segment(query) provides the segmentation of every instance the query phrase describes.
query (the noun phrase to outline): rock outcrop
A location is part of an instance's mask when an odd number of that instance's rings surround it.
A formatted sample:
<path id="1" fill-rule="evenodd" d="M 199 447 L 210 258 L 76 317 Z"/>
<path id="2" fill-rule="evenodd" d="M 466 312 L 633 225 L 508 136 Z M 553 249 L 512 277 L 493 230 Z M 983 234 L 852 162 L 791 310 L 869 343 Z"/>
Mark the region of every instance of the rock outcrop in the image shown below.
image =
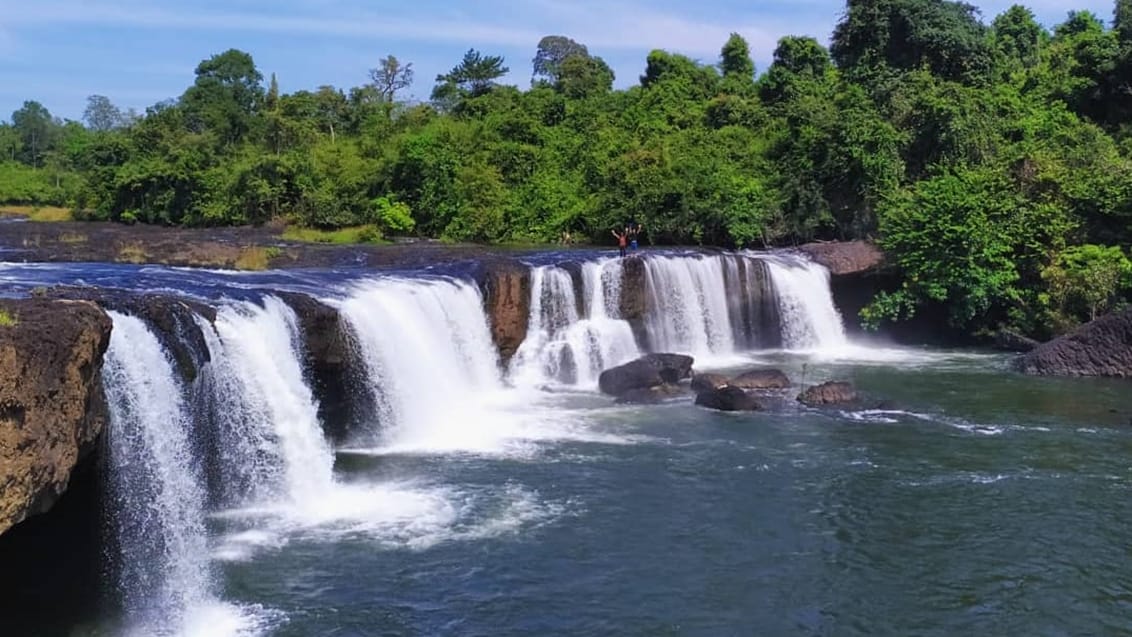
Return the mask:
<path id="1" fill-rule="evenodd" d="M 1017 360 L 1016 365 L 1022 372 L 1035 375 L 1132 377 L 1132 309 L 1119 313 L 1111 314 L 1084 325 L 1066 335 L 1043 344 Z"/>
<path id="2" fill-rule="evenodd" d="M 702 392 L 697 395 L 695 404 L 714 410 L 731 412 L 744 411 L 756 411 L 762 408 L 757 398 L 741 388 L 729 385 Z"/>
<path id="3" fill-rule="evenodd" d="M 798 248 L 815 262 L 826 267 L 832 276 L 841 276 L 862 273 L 879 269 L 884 264 L 884 256 L 878 247 L 868 241 L 849 241 L 847 242 L 834 242 L 812 243 L 803 245 Z"/>
<path id="4" fill-rule="evenodd" d="M 599 377 L 599 387 L 602 392 L 611 395 L 621 397 L 635 390 L 645 390 L 668 384 L 675 384 L 689 377 L 694 360 L 692 357 L 678 354 L 649 354 L 626 364 L 603 371 Z"/>
<path id="5" fill-rule="evenodd" d="M 506 364 L 518 349 L 526 337 L 529 324 L 531 285 L 530 269 L 519 262 L 503 259 L 493 259 L 482 262 L 477 278 L 484 295 L 484 300 L 492 337 L 499 352 L 501 361 Z"/>
<path id="6" fill-rule="evenodd" d="M 645 324 L 648 308 L 648 295 L 646 270 L 644 261 L 639 255 L 622 259 L 622 279 L 620 291 L 620 316 L 629 323 L 638 344 L 644 348 L 648 345 L 648 336 Z"/>
<path id="7" fill-rule="evenodd" d="M 999 331 L 995 334 L 994 341 L 994 347 L 999 350 L 1003 351 L 1024 353 L 1032 351 L 1042 344 L 1038 341 L 1011 330 L 1004 329 Z"/>
<path id="8" fill-rule="evenodd" d="M 304 294 L 277 292 L 276 296 L 283 300 L 295 313 L 302 337 L 304 367 L 312 390 L 318 402 L 320 421 L 324 424 L 327 434 L 339 442 L 348 438 L 350 430 L 362 413 L 374 413 L 371 405 L 366 404 L 369 393 L 364 387 L 363 372 L 355 359 L 352 333 L 344 323 L 338 310 Z"/>
<path id="9" fill-rule="evenodd" d="M 101 309 L 91 302 L 30 299 L 0 301 L 5 319 L 0 327 L 0 534 L 26 517 L 47 511 L 66 490 L 73 470 L 82 458 L 92 450 L 108 418 L 101 380 L 101 360 L 109 343 L 112 321 Z"/>
<path id="10" fill-rule="evenodd" d="M 811 407 L 852 404 L 858 401 L 858 395 L 852 384 L 844 381 L 831 381 L 814 386 L 805 389 L 796 399 L 800 402 Z"/>
<path id="11" fill-rule="evenodd" d="M 783 372 L 777 369 L 767 369 L 763 370 L 754 370 L 746 372 L 728 380 L 727 385 L 741 389 L 752 390 L 785 389 L 791 387 L 791 381 Z"/>
<path id="12" fill-rule="evenodd" d="M 705 391 L 715 390 L 728 384 L 728 379 L 726 375 L 715 373 L 698 373 L 693 376 L 690 387 L 692 391 L 698 394 Z"/>
<path id="13" fill-rule="evenodd" d="M 216 309 L 201 302 L 169 294 L 140 293 L 129 291 L 103 288 L 59 286 L 48 290 L 48 297 L 69 300 L 85 300 L 94 302 L 105 309 L 131 315 L 143 319 L 161 342 L 171 357 L 181 378 L 190 384 L 196 379 L 201 367 L 209 361 L 210 356 L 206 340 L 195 317 L 199 317 L 210 323 L 215 322 Z"/>

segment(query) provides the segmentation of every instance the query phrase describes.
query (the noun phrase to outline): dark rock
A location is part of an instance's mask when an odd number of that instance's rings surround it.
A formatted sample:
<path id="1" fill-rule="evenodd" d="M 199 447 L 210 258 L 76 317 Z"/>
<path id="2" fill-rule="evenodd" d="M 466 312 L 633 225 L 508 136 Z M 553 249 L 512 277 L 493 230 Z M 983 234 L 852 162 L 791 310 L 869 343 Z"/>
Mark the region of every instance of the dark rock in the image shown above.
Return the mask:
<path id="1" fill-rule="evenodd" d="M 489 259 L 483 261 L 477 278 L 483 291 L 486 310 L 493 340 L 499 352 L 501 360 L 504 364 L 512 357 L 526 337 L 529 320 L 531 289 L 530 268 L 517 262 L 504 259 Z"/>
<path id="2" fill-rule="evenodd" d="M 159 340 L 172 358 L 177 371 L 182 380 L 189 384 L 195 381 L 202 367 L 211 359 L 205 338 L 196 319 L 198 315 L 211 325 L 216 319 L 216 309 L 197 301 L 169 294 L 139 293 L 131 291 L 101 288 L 58 286 L 48 290 L 46 295 L 52 298 L 93 301 L 105 309 L 137 317 L 143 320 Z"/>
<path id="3" fill-rule="evenodd" d="M 632 389 L 618 396 L 616 402 L 626 404 L 657 404 L 674 397 L 683 395 L 686 392 L 678 385 L 666 383 L 652 387 Z"/>
<path id="4" fill-rule="evenodd" d="M 15 323 L 0 327 L 0 533 L 29 516 L 47 511 L 67 488 L 72 472 L 80 460 L 93 450 L 108 418 L 101 380 L 101 361 L 109 342 L 113 322 L 101 309 L 91 302 L 29 299 L 21 300 L 0 300 L 0 307 Z"/>
<path id="5" fill-rule="evenodd" d="M 643 258 L 639 256 L 634 256 L 622 259 L 622 279 L 620 293 L 620 316 L 629 323 L 638 345 L 645 349 L 648 345 L 648 337 L 645 322 L 648 311 L 648 295 L 646 269 Z"/>
<path id="6" fill-rule="evenodd" d="M 756 397 L 750 394 L 741 388 L 728 385 L 715 389 L 702 392 L 697 395 L 695 404 L 711 409 L 722 411 L 756 411 L 762 408 Z"/>
<path id="7" fill-rule="evenodd" d="M 1004 329 L 999 331 L 995 334 L 994 343 L 995 348 L 1002 351 L 1026 353 L 1035 349 L 1042 344 L 1034 339 L 1030 338 L 1011 330 Z"/>
<path id="8" fill-rule="evenodd" d="M 805 405 L 813 407 L 827 405 L 842 405 L 854 403 L 859 399 L 854 387 L 849 382 L 841 381 L 831 381 L 807 388 L 798 396 L 797 400 Z"/>
<path id="9" fill-rule="evenodd" d="M 1021 372 L 1036 375 L 1123 377 L 1132 377 L 1132 309 L 1110 314 L 1082 326 L 1066 335 L 1043 344 L 1017 360 L 1016 365 Z"/>
<path id="10" fill-rule="evenodd" d="M 690 387 L 693 392 L 697 393 L 717 389 L 727 384 L 729 379 L 724 375 L 715 373 L 698 373 L 693 376 Z"/>
<path id="11" fill-rule="evenodd" d="M 693 357 L 675 354 L 650 354 L 620 366 L 603 371 L 599 378 L 599 388 L 604 393 L 615 396 L 620 396 L 632 390 L 650 388 L 666 384 L 674 384 L 689 377 L 694 360 Z"/>
<path id="12" fill-rule="evenodd" d="M 832 276 L 840 276 L 876 270 L 883 266 L 884 260 L 884 255 L 878 247 L 870 242 L 857 240 L 845 242 L 823 242 L 806 244 L 799 247 L 800 251 L 804 253 L 813 261 L 827 268 Z"/>
<path id="13" fill-rule="evenodd" d="M 727 257 L 734 260 L 735 268 L 724 268 L 724 282 L 727 293 L 728 308 L 733 322 L 735 343 L 748 349 L 773 349 L 782 347 L 782 334 L 778 298 L 765 261 L 738 255 Z"/>
<path id="14" fill-rule="evenodd" d="M 773 389 L 783 389 L 791 387 L 791 381 L 783 372 L 777 369 L 767 369 L 765 370 L 754 370 L 746 372 L 729 380 L 727 384 L 738 388 L 750 390 Z"/>
<path id="15" fill-rule="evenodd" d="M 370 395 L 363 382 L 364 366 L 357 359 L 353 334 L 336 309 L 309 296 L 297 293 L 277 292 L 277 296 L 293 309 L 298 320 L 303 350 L 304 368 L 313 392 L 318 401 L 320 419 L 326 429 L 326 433 L 336 441 L 342 441 L 348 438 L 351 428 L 363 418 L 365 413 L 374 414 L 373 406 L 365 398 Z"/>

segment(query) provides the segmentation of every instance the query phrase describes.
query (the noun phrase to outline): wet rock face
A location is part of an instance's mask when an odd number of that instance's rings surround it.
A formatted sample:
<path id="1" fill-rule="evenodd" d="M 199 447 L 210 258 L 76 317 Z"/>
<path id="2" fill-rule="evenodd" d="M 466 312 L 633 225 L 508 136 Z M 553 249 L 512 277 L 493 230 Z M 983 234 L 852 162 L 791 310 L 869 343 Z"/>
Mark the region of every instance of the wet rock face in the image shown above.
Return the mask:
<path id="1" fill-rule="evenodd" d="M 884 255 L 876 245 L 865 241 L 810 243 L 798 248 L 815 262 L 826 267 L 832 276 L 840 276 L 861 273 L 878 269 L 884 264 Z"/>
<path id="2" fill-rule="evenodd" d="M 47 511 L 67 488 L 73 469 L 93 448 L 108 419 L 101 381 L 101 361 L 109 342 L 112 325 L 110 318 L 92 302 L 38 299 L 0 300 L 0 308 L 13 324 L 0 326 L 0 533 L 29 516 Z"/>
<path id="3" fill-rule="evenodd" d="M 857 402 L 858 396 L 856 391 L 852 384 L 842 381 L 831 381 L 805 389 L 796 399 L 807 406 L 816 407 L 832 405 L 845 405 Z"/>
<path id="4" fill-rule="evenodd" d="M 166 295 L 97 288 L 77 288 L 64 286 L 50 289 L 47 294 L 54 298 L 91 300 L 106 309 L 138 317 L 146 322 L 170 355 L 182 380 L 191 385 L 195 381 L 201 369 L 210 359 L 207 343 L 196 320 L 197 316 L 212 324 L 217 316 L 215 308 L 202 303 L 170 294 Z"/>
<path id="5" fill-rule="evenodd" d="M 709 409 L 732 412 L 745 411 L 756 411 L 762 408 L 757 398 L 741 388 L 729 385 L 702 392 L 697 395 L 695 404 Z"/>
<path id="6" fill-rule="evenodd" d="M 994 347 L 1002 351 L 1023 353 L 1032 351 L 1041 345 L 1039 341 L 1025 336 L 1011 330 L 1003 330 L 996 332 L 994 339 Z"/>
<path id="7" fill-rule="evenodd" d="M 697 394 L 706 391 L 715 390 L 728 384 L 728 379 L 725 375 L 716 373 L 697 373 L 693 378 L 690 386 L 691 390 Z"/>
<path id="8" fill-rule="evenodd" d="M 620 366 L 603 371 L 599 377 L 599 388 L 603 393 L 620 397 L 636 390 L 645 390 L 664 385 L 673 385 L 689 377 L 694 360 L 693 357 L 675 354 L 650 354 Z"/>
<path id="9" fill-rule="evenodd" d="M 727 381 L 727 385 L 749 390 L 782 389 L 791 387 L 791 381 L 782 371 L 775 369 L 767 369 L 765 370 L 752 370 L 739 375 Z"/>
<path id="10" fill-rule="evenodd" d="M 499 259 L 483 261 L 477 279 L 483 294 L 492 337 L 499 352 L 501 361 L 506 364 L 514 354 L 526 337 L 529 322 L 531 287 L 531 277 L 529 268 L 517 262 Z"/>
<path id="11" fill-rule="evenodd" d="M 301 335 L 304 369 L 319 406 L 319 417 L 330 437 L 339 442 L 347 439 L 353 426 L 365 411 L 372 413 L 372 405 L 365 404 L 369 393 L 364 387 L 363 369 L 355 354 L 356 350 L 351 331 L 342 319 L 338 310 L 304 294 L 275 292 L 295 313 Z"/>
<path id="12" fill-rule="evenodd" d="M 639 347 L 647 349 L 648 337 L 645 326 L 645 320 L 648 309 L 648 296 L 646 270 L 643 259 L 638 256 L 622 259 L 622 278 L 620 294 L 620 305 L 619 309 L 621 317 L 629 323 Z"/>
<path id="13" fill-rule="evenodd" d="M 1119 313 L 1111 314 L 1084 325 L 1066 335 L 1043 344 L 1017 360 L 1016 367 L 1024 373 L 1035 375 L 1122 377 L 1132 379 L 1132 309 Z"/>

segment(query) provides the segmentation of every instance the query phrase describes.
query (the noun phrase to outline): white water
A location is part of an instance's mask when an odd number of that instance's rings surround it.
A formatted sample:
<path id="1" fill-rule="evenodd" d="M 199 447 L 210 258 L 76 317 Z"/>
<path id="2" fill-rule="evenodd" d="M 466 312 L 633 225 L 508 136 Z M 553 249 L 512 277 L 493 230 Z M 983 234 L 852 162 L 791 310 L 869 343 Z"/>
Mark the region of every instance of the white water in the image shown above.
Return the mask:
<path id="1" fill-rule="evenodd" d="M 716 359 L 735 353 L 735 344 L 724 278 L 722 258 L 715 256 L 699 257 L 650 257 L 645 260 L 649 306 L 647 329 L 652 351 L 691 354 L 699 361 Z"/>
<path id="2" fill-rule="evenodd" d="M 294 312 L 278 298 L 266 297 L 264 307 L 248 302 L 224 306 L 217 313 L 214 336 L 205 325 L 212 361 L 213 396 L 217 404 L 218 436 L 224 487 L 240 491 L 226 493 L 227 501 L 282 499 L 297 503 L 314 501 L 328 493 L 332 484 L 333 453 L 323 435 L 312 393 L 304 379 L 299 354 L 300 341 Z"/>
<path id="3" fill-rule="evenodd" d="M 118 587 L 125 605 L 129 635 L 236 635 L 252 630 L 252 621 L 237 609 L 217 601 L 209 565 L 204 511 L 206 498 L 199 466 L 195 466 L 191 430 L 192 421 L 183 399 L 183 388 L 174 375 L 172 364 L 156 336 L 136 317 L 109 312 L 114 324 L 103 368 L 104 384 L 111 418 L 108 431 L 110 507 L 117 544 Z M 210 617 L 205 626 L 200 618 Z"/>
<path id="4" fill-rule="evenodd" d="M 387 279 L 357 283 L 350 298 L 342 303 L 340 311 L 353 328 L 368 372 L 370 389 L 377 405 L 383 448 L 396 451 L 496 450 L 514 429 L 516 415 L 506 407 L 517 406 L 515 393 L 506 391 L 499 368 L 499 360 L 488 326 L 479 289 L 467 283 L 449 280 L 413 280 Z"/>
<path id="5" fill-rule="evenodd" d="M 516 385 L 529 387 L 550 383 L 560 383 L 585 388 L 596 388 L 598 377 L 603 370 L 621 364 L 638 356 L 639 351 L 629 324 L 619 318 L 621 263 L 617 260 L 585 263 L 582 267 L 582 291 L 577 291 L 570 275 L 566 270 L 553 265 L 532 268 L 531 305 L 527 336 L 511 362 L 510 378 Z M 578 314 L 578 301 L 582 303 L 583 315 Z"/>
<path id="6" fill-rule="evenodd" d="M 841 317 L 833 302 L 829 281 L 829 273 L 826 268 L 799 255 L 783 254 L 758 254 L 754 257 L 766 261 L 777 294 L 783 333 L 783 344 L 786 349 L 799 350 L 831 350 L 848 346 Z"/>

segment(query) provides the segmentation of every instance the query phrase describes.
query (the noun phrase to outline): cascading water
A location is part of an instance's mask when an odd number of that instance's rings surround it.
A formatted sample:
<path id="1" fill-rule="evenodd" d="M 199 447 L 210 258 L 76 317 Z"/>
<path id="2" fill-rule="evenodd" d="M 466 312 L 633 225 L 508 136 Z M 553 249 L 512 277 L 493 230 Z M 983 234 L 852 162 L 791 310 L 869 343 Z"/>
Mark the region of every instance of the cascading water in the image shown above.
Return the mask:
<path id="1" fill-rule="evenodd" d="M 498 355 L 491 338 L 479 289 L 468 283 L 445 279 L 427 280 L 384 279 L 356 284 L 352 296 L 342 303 L 341 312 L 353 328 L 367 368 L 381 431 L 381 443 L 388 448 L 412 451 L 494 449 L 508 433 L 508 414 L 498 408 L 510 399 L 501 379 Z"/>
<path id="2" fill-rule="evenodd" d="M 847 346 L 848 342 L 844 330 L 841 317 L 834 304 L 829 282 L 829 271 L 824 267 L 811 261 L 800 255 L 783 253 L 779 254 L 758 254 L 754 256 L 767 264 L 777 295 L 783 335 L 783 346 L 789 349 L 830 349 Z"/>
<path id="3" fill-rule="evenodd" d="M 536 385 L 550 381 L 586 387 L 596 386 L 598 376 L 603 369 L 620 364 L 638 355 L 639 351 L 629 324 L 617 318 L 620 296 L 621 266 L 619 261 L 587 262 L 581 266 L 583 317 L 578 314 L 578 296 L 573 279 L 565 269 L 555 266 L 536 267 L 532 271 L 532 292 L 528 334 L 511 363 L 511 378 L 517 385 Z"/>
<path id="4" fill-rule="evenodd" d="M 123 598 L 130 633 L 142 635 L 222 634 L 229 632 L 223 625 L 239 630 L 240 619 L 216 601 L 209 567 L 205 524 L 205 491 L 199 467 L 193 457 L 191 418 L 183 398 L 183 388 L 174 375 L 172 364 L 156 336 L 136 317 L 109 312 L 114 324 L 102 372 L 111 420 L 107 433 L 109 494 L 112 505 L 109 510 L 116 537 L 118 588 Z M 217 619 L 221 623 L 203 626 Z"/>
<path id="5" fill-rule="evenodd" d="M 722 257 L 681 257 L 655 256 L 645 259 L 649 306 L 647 320 L 647 331 L 652 351 L 683 353 L 705 360 L 735 352 L 735 340 L 731 322 Z"/>
<path id="6" fill-rule="evenodd" d="M 203 327 L 212 356 L 211 377 L 217 433 L 217 450 L 225 501 L 231 504 L 243 501 L 288 500 L 295 502 L 310 502 L 326 495 L 332 486 L 333 454 L 323 435 L 312 392 L 304 380 L 299 354 L 300 338 L 293 310 L 276 297 L 265 297 L 262 307 L 248 301 L 223 307 L 217 313 L 214 334 L 210 326 Z"/>

